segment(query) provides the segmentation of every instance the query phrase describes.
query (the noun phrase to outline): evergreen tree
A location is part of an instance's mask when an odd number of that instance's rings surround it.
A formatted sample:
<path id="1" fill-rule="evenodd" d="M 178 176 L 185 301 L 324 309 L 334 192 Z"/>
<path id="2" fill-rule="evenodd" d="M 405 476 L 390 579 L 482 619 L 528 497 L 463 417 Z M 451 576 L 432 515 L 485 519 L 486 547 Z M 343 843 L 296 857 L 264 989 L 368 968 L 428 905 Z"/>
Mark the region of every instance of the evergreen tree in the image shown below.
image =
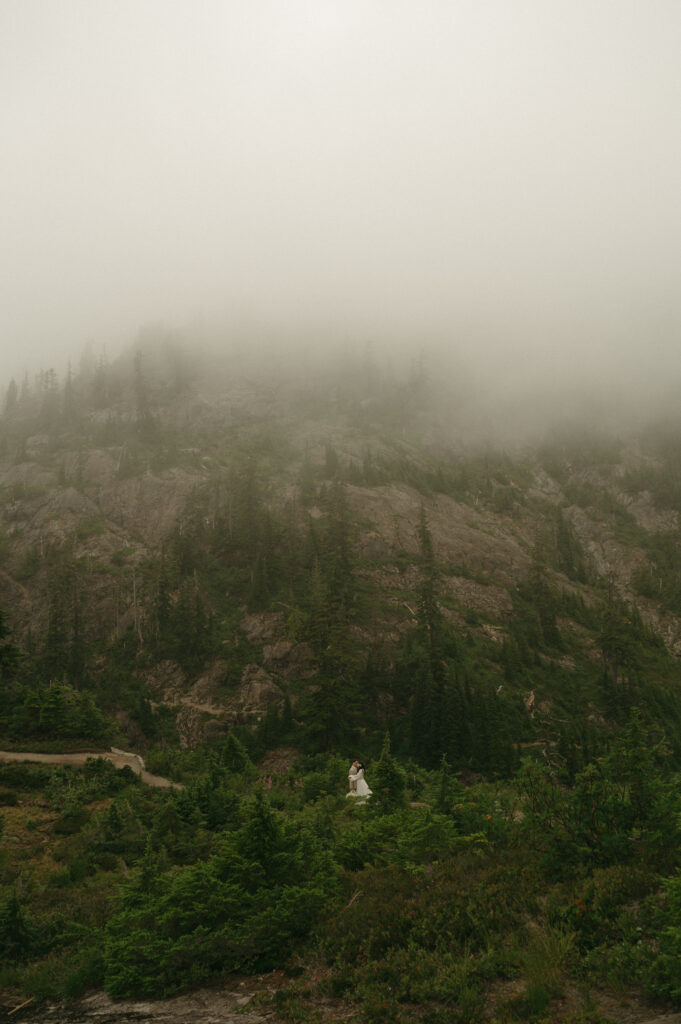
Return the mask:
<path id="1" fill-rule="evenodd" d="M 357 679 L 350 668 L 345 672 L 340 666 L 336 666 L 335 671 L 319 672 L 301 704 L 301 713 L 305 722 L 305 738 L 308 748 L 318 752 L 339 750 L 353 743 L 356 739 L 358 722 L 361 714 L 360 695 Z"/>
<path id="2" fill-rule="evenodd" d="M 233 731 L 228 734 L 221 747 L 221 757 L 222 761 L 229 770 L 237 774 L 244 772 L 251 763 L 245 748 Z"/>
<path id="3" fill-rule="evenodd" d="M 298 484 L 299 490 L 299 500 L 303 506 L 311 506 L 315 501 L 317 489 L 316 485 L 317 477 L 315 470 L 306 451 L 301 467 Z"/>
<path id="4" fill-rule="evenodd" d="M 63 686 L 58 683 L 51 683 L 40 692 L 40 729 L 42 734 L 51 737 L 59 737 L 70 733 L 70 710 L 66 692 Z"/>
<path id="5" fill-rule="evenodd" d="M 379 759 L 372 767 L 371 785 L 373 792 L 371 804 L 383 813 L 390 813 L 406 805 L 406 778 L 404 772 L 390 752 L 390 734 L 386 731 Z"/>
<path id="6" fill-rule="evenodd" d="M 451 809 L 451 777 L 449 765 L 446 757 L 443 753 L 440 766 L 440 774 L 438 788 L 438 794 L 435 807 L 438 813 L 447 814 Z"/>
<path id="7" fill-rule="evenodd" d="M 350 517 L 345 486 L 339 481 L 334 481 L 329 491 L 326 503 L 328 513 L 323 548 L 323 571 L 328 588 L 330 616 L 343 617 L 349 608 L 353 597 L 352 549 Z"/>
<path id="8" fill-rule="evenodd" d="M 637 652 L 636 619 L 634 612 L 615 597 L 614 588 L 610 585 L 601 619 L 601 625 L 597 640 L 603 663 L 605 681 L 610 683 L 616 689 L 626 675 L 629 679 L 637 675 L 639 657 Z"/>
<path id="9" fill-rule="evenodd" d="M 3 961 L 11 963 L 22 960 L 30 951 L 35 938 L 35 930 L 29 921 L 19 899 L 16 888 L 13 888 L 0 905 L 0 956 Z"/>
<path id="10" fill-rule="evenodd" d="M 134 367 L 134 388 L 136 421 L 138 434 L 143 440 L 150 441 L 155 438 L 155 424 L 150 406 L 147 382 L 142 371 L 142 352 L 138 349 L 135 354 Z"/>
<path id="11" fill-rule="evenodd" d="M 69 362 L 63 389 L 62 397 L 61 418 L 64 424 L 73 424 L 76 419 L 76 410 L 75 393 L 71 363 Z"/>
<path id="12" fill-rule="evenodd" d="M 335 479 L 339 472 L 340 464 L 338 454 L 332 445 L 327 443 L 325 447 L 325 456 L 324 475 L 329 479 Z"/>
<path id="13" fill-rule="evenodd" d="M 57 375 L 54 369 L 52 367 L 42 375 L 42 404 L 40 414 L 40 421 L 41 425 L 51 431 L 57 425 L 59 417 L 59 388 Z"/>
<path id="14" fill-rule="evenodd" d="M 4 612 L 0 608 L 0 694 L 5 690 L 8 683 L 15 675 L 19 665 L 20 651 L 9 639 L 9 631 L 7 626 Z"/>
<path id="15" fill-rule="evenodd" d="M 454 666 L 458 657 L 458 648 L 454 636 L 439 607 L 438 594 L 440 578 L 424 507 L 422 505 L 417 529 L 420 551 L 420 569 L 421 573 L 416 627 L 406 639 L 399 674 L 410 681 L 411 702 L 410 711 L 410 748 L 415 757 L 424 765 L 435 769 L 444 753 L 456 756 L 454 739 L 457 729 L 458 703 L 456 699 Z"/>
<path id="16" fill-rule="evenodd" d="M 157 655 L 162 658 L 170 656 L 171 652 L 172 622 L 172 612 L 169 577 L 165 554 L 162 552 L 158 568 L 156 582 L 156 593 L 154 610 L 155 614 L 155 631 Z"/>
<path id="17" fill-rule="evenodd" d="M 84 679 L 86 659 L 86 644 L 83 627 L 80 594 L 79 589 L 74 588 L 72 608 L 72 625 L 69 652 L 68 670 L 71 682 L 76 686 L 81 685 Z"/>
<path id="18" fill-rule="evenodd" d="M 188 671 L 196 671 L 202 667 L 212 644 L 212 620 L 206 613 L 196 580 L 186 580 L 180 586 L 176 602 L 171 608 L 168 645 L 164 647 L 173 658 Z"/>
<path id="19" fill-rule="evenodd" d="M 309 611 L 306 638 L 319 658 L 326 649 L 328 644 L 330 622 L 329 624 L 330 613 L 328 587 L 323 577 L 319 561 L 316 557 L 309 576 L 308 591 L 308 599 Z"/>
<path id="20" fill-rule="evenodd" d="M 68 627 L 68 616 L 66 604 L 66 581 L 54 573 L 48 585 L 49 595 L 48 624 L 44 640 L 41 662 L 43 679 L 63 679 L 68 671 L 70 658 Z"/>
<path id="21" fill-rule="evenodd" d="M 152 894 L 158 891 L 160 879 L 160 858 L 157 852 L 154 848 L 152 836 L 150 833 L 146 838 L 144 854 L 139 864 L 137 882 L 137 887 L 141 894 Z"/>
<path id="22" fill-rule="evenodd" d="M 556 509 L 555 542 L 557 553 L 557 568 L 570 579 L 580 582 L 586 582 L 588 574 L 585 557 L 581 545 L 562 510 Z"/>
<path id="23" fill-rule="evenodd" d="M 437 635 L 439 630 L 441 615 L 437 599 L 437 589 L 439 576 L 435 560 L 432 538 L 428 524 L 425 509 L 422 503 L 420 509 L 417 535 L 419 542 L 421 574 L 421 579 L 419 589 L 419 623 L 428 640 L 428 646 L 431 651 L 437 644 Z"/>
<path id="24" fill-rule="evenodd" d="M 6 395 L 4 411 L 6 415 L 11 415 L 16 408 L 18 401 L 18 388 L 15 380 L 13 378 L 9 383 Z"/>

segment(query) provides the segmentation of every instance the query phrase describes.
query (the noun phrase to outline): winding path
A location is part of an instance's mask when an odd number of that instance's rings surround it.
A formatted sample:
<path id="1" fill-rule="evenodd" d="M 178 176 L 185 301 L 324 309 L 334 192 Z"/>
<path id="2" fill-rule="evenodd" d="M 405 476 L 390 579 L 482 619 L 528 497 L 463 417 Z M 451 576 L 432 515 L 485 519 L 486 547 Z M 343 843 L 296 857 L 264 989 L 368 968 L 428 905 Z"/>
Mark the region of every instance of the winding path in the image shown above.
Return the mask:
<path id="1" fill-rule="evenodd" d="M 82 765 L 90 758 L 102 758 L 111 762 L 116 768 L 121 769 L 127 766 L 139 776 L 143 782 L 155 787 L 180 789 L 184 788 L 181 783 L 174 782 L 166 778 L 154 775 L 146 771 L 144 760 L 140 755 L 120 750 L 112 747 L 109 751 L 78 752 L 58 754 L 49 754 L 33 752 L 0 751 L 0 763 L 19 762 L 29 762 L 65 765 Z"/>

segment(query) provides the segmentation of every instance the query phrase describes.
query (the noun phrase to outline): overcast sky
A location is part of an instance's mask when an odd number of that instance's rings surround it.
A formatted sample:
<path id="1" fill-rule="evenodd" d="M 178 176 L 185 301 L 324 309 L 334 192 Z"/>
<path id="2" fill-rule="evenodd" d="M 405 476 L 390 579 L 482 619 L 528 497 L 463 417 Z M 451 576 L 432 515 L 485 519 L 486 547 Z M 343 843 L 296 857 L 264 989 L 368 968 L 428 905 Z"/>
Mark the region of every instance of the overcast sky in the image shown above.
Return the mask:
<path id="1" fill-rule="evenodd" d="M 681 364 L 681 3 L 674 0 L 50 0 L 0 0 L 0 377 L 77 357 L 87 340 L 115 351 L 149 321 L 162 320 L 174 327 L 239 314 L 286 326 L 326 323 L 329 334 L 356 339 L 442 340 L 465 353 L 482 353 L 502 367 L 555 362 L 560 374 L 621 372 L 670 380 Z"/>

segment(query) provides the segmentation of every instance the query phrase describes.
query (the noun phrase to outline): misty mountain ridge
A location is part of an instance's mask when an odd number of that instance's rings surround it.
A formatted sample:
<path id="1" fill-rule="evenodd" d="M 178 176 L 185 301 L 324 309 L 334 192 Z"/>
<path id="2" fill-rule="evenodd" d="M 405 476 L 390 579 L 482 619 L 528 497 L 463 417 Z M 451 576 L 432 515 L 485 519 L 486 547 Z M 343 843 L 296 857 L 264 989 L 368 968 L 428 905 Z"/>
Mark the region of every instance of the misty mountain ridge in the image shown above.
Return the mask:
<path id="1" fill-rule="evenodd" d="M 256 402 L 257 387 L 286 387 L 286 398 L 293 403 L 311 392 L 350 389 L 347 395 L 367 407 L 379 404 L 386 394 L 425 370 L 429 384 L 428 422 L 441 424 L 443 439 L 450 444 L 488 444 L 504 448 L 540 443 L 551 431 L 578 433 L 580 429 L 627 436 L 666 416 L 674 418 L 679 379 L 677 359 L 652 341 L 644 353 L 622 346 L 591 348 L 558 339 L 541 346 L 514 337 L 490 338 L 480 327 L 462 329 L 460 341 L 432 336 L 419 343 L 397 334 L 392 340 L 342 341 L 333 325 L 322 323 L 286 329 L 248 318 L 232 319 L 226 327 L 200 323 L 176 330 L 155 322 L 140 329 L 134 343 L 113 359 L 90 342 L 76 360 L 10 381 L 7 397 L 33 390 L 33 414 L 42 389 L 91 385 L 89 418 L 136 414 L 131 386 L 135 359 L 142 362 L 151 401 L 159 400 L 158 414 L 162 414 L 169 395 L 190 391 L 207 397 Z M 108 394 L 101 391 L 106 375 Z"/>

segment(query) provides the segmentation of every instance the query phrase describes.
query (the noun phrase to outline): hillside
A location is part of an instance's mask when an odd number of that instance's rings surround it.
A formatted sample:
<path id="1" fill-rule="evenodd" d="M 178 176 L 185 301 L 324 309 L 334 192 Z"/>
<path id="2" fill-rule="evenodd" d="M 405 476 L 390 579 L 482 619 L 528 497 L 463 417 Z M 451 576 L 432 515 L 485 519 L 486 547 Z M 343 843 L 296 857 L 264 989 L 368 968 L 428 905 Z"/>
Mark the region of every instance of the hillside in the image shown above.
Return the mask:
<path id="1" fill-rule="evenodd" d="M 649 665 L 666 694 L 673 694 L 678 680 L 676 657 L 681 649 L 681 599 L 677 593 L 679 495 L 675 492 L 674 435 L 563 437 L 507 450 L 476 446 L 444 411 L 448 396 L 429 382 L 423 365 L 405 367 L 404 378 L 350 357 L 297 375 L 252 359 L 239 369 L 190 357 L 168 339 L 152 339 L 115 365 L 85 363 L 61 385 L 49 372 L 19 394 L 11 385 L 2 423 L 0 477 L 3 500 L 0 602 L 30 663 L 32 679 L 67 678 L 91 692 L 134 747 L 149 741 L 130 693 L 172 717 L 183 747 L 224 734 L 233 723 L 251 724 L 288 703 L 303 716 L 328 666 L 330 619 L 348 662 L 365 728 L 381 730 L 410 711 L 404 676 L 414 670 L 409 649 L 423 625 L 424 529 L 427 533 L 442 643 L 451 645 L 451 662 L 515 702 L 516 742 L 530 738 L 533 726 L 515 698 L 548 709 L 575 685 L 595 721 L 603 710 L 602 677 L 635 687 Z M 610 647 L 637 647 L 632 663 Z"/>
<path id="2" fill-rule="evenodd" d="M 241 350 L 219 359 L 158 334 L 112 364 L 89 357 L 61 383 L 52 371 L 9 388 L 0 427 L 2 674 L 0 750 L 99 750 L 115 746 L 142 754 L 150 771 L 186 784 L 174 794 L 152 793 L 113 769 L 0 768 L 7 834 L 0 869 L 15 894 L 0 913 L 0 942 L 20 904 L 58 950 L 68 915 L 58 891 L 70 892 L 74 907 L 98 893 L 82 927 L 107 939 L 106 956 L 91 958 L 73 920 L 65 930 L 80 951 L 64 982 L 40 983 L 39 967 L 6 975 L 12 992 L 71 995 L 103 981 L 112 996 L 153 996 L 194 987 L 226 971 L 265 971 L 283 966 L 272 948 L 313 932 L 328 996 L 369 999 L 346 978 L 349 953 L 325 916 L 328 898 L 354 905 L 356 885 L 376 887 L 346 921 L 352 935 L 371 934 L 365 963 L 398 957 L 406 919 L 396 917 L 380 940 L 375 929 L 387 906 L 416 909 L 439 935 L 436 890 L 458 907 L 467 871 L 474 889 L 468 924 L 441 923 L 450 951 L 470 949 L 476 964 L 496 930 L 537 927 L 536 946 L 575 981 L 586 970 L 602 985 L 623 984 L 629 967 L 613 973 L 594 952 L 621 942 L 621 915 L 641 913 L 676 867 L 676 777 L 681 759 L 680 423 L 656 423 L 636 431 L 551 426 L 532 440 L 484 443 L 472 432 L 463 382 L 453 387 L 425 360 L 386 365 L 366 354 L 282 361 Z M 163 874 L 180 906 L 186 885 L 223 888 L 245 935 L 253 925 L 241 868 L 271 833 L 285 900 L 260 931 L 270 937 L 257 954 L 242 937 L 226 952 L 222 918 L 212 924 L 221 953 L 201 938 L 205 967 L 155 986 L 124 950 L 127 927 L 146 934 L 141 902 L 165 899 L 152 879 Z M 487 959 L 476 978 L 456 976 L 463 1020 L 481 1019 L 513 993 L 482 996 L 489 980 L 521 977 L 527 961 L 503 939 L 505 966 Z M 357 755 L 366 760 L 376 796 L 361 826 L 344 805 L 344 765 Z M 606 874 L 619 893 L 607 910 L 593 903 L 589 939 L 569 907 Z M 402 1001 L 448 1005 L 444 974 L 425 995 L 413 979 Z M 674 989 L 641 960 L 637 986 L 672 999 Z M 490 930 L 484 892 L 491 883 L 504 892 L 502 919 Z M 62 956 L 34 939 L 25 938 L 24 960 Z M 141 888 L 119 898 L 113 892 L 132 864 Z M 633 817 L 631 789 L 617 780 L 639 778 L 647 788 Z M 304 858 L 312 864 L 306 889 L 288 894 Z M 413 932 L 421 957 L 436 956 L 424 934 Z M 618 918 L 620 932 L 606 934 L 600 916 Z M 29 882 L 20 882 L 19 852 L 31 866 Z M 630 927 L 655 931 L 652 911 Z M 544 981 L 546 1010 L 560 987 Z M 280 1000 L 278 1011 L 298 1021 L 291 1004 Z M 415 1019 L 369 1014 L 362 1021 Z M 536 1020 L 526 992 L 525 1017 Z"/>

